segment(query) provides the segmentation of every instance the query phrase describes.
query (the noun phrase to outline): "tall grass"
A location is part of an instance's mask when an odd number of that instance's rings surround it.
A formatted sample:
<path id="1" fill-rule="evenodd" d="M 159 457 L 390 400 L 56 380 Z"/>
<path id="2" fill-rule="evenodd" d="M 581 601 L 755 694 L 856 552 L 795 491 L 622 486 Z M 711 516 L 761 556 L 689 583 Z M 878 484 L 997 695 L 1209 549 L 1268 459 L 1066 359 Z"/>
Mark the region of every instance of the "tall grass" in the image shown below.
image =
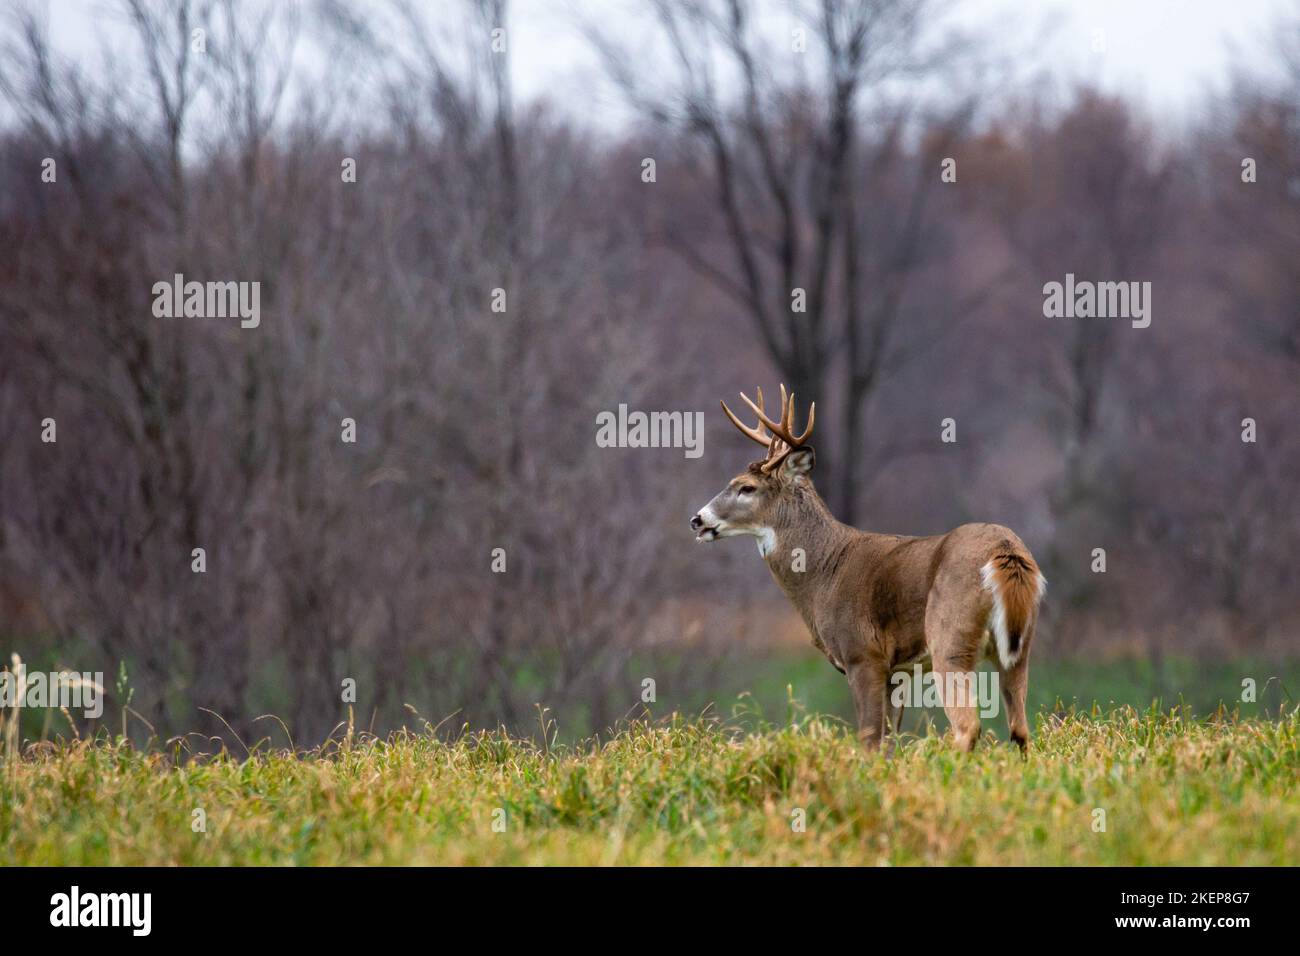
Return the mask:
<path id="1" fill-rule="evenodd" d="M 5 702 L 7 706 L 0 706 L 0 759 L 7 769 L 11 768 L 19 754 L 19 748 L 22 702 L 25 698 L 26 680 L 26 671 L 21 657 L 14 652 L 9 667 L 0 668 L 0 679 L 4 679 L 12 699 Z"/>
<path id="2" fill-rule="evenodd" d="M 1274 722 L 1222 712 L 1200 721 L 1171 710 L 1125 708 L 1039 715 L 1030 757 L 1023 762 L 1011 747 L 988 739 L 967 756 L 936 734 L 906 739 L 890 759 L 861 752 L 850 729 L 835 719 L 793 712 L 783 725 L 762 724 L 750 733 L 715 718 L 635 720 L 609 736 L 566 747 L 549 731 L 530 741 L 497 732 L 400 732 L 381 740 L 356 732 L 308 753 L 250 744 L 249 751 L 200 753 L 191 737 L 141 751 L 109 737 L 33 744 L 12 767 L 14 782 L 0 796 L 0 863 L 13 864 L 1148 864 L 1293 864 L 1300 856 L 1300 715 L 1293 709 Z"/>

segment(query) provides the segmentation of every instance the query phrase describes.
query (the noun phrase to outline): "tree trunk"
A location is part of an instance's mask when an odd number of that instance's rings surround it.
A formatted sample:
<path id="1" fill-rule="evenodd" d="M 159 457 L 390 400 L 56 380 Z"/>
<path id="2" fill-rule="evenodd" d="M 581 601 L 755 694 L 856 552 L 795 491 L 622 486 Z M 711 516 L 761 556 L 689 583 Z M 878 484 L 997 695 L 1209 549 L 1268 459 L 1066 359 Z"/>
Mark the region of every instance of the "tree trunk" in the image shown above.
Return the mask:
<path id="1" fill-rule="evenodd" d="M 830 503 L 834 515 L 840 520 L 848 524 L 854 524 L 856 517 L 857 465 L 861 450 L 862 399 L 850 389 L 844 407 L 844 418 L 839 446 L 838 468 L 835 475 L 837 481 Z"/>

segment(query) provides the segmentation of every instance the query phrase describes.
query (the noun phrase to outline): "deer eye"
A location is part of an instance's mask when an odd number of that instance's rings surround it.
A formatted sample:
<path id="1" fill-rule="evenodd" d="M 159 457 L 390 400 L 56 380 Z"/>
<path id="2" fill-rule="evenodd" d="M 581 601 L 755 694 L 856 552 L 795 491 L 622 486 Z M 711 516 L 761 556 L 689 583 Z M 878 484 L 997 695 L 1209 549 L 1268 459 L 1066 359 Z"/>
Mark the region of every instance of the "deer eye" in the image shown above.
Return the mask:
<path id="1" fill-rule="evenodd" d="M 756 491 L 756 487 L 752 485 L 743 485 L 738 490 L 738 494 L 744 495 L 753 493 Z"/>

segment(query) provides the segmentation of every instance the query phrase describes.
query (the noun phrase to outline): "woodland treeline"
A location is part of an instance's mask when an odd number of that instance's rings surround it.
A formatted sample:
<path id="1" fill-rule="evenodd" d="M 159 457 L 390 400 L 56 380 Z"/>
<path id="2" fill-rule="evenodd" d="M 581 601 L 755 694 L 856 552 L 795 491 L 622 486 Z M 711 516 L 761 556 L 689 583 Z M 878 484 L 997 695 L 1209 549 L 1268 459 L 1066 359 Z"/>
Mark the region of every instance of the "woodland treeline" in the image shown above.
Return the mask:
<path id="1" fill-rule="evenodd" d="M 686 521 L 753 453 L 718 412 L 717 399 L 782 381 L 818 406 L 816 483 L 838 516 L 870 530 L 929 535 L 973 519 L 1010 524 L 1039 556 L 1051 585 L 1041 654 L 1222 655 L 1293 652 L 1300 615 L 1300 445 L 1295 432 L 1300 329 L 1300 9 L 1188 128 L 1172 129 L 1123 98 L 1084 88 L 1001 85 L 978 39 L 931 38 L 935 5 L 917 0 L 809 4 L 805 59 L 790 67 L 790 40 L 738 0 L 640 3 L 649 29 L 634 39 L 600 22 L 574 23 L 631 121 L 610 124 L 516 94 L 491 31 L 513 21 L 503 1 L 453 3 L 452 28 L 411 5 L 121 0 L 113 9 L 133 40 L 110 72 L 59 55 L 41 11 L 10 10 L 0 57 L 5 119 L 0 145 L 0 637 L 32 665 L 104 671 L 159 735 L 194 729 L 206 707 L 244 734 L 271 708 L 303 743 L 319 741 L 347 712 L 340 683 L 357 681 L 356 723 L 381 728 L 421 715 L 519 727 L 536 723 L 536 702 L 602 727 L 638 706 L 642 677 L 702 687 L 771 631 L 782 600 L 747 542 L 697 548 Z M 619 407 L 706 413 L 705 453 L 597 447 L 596 415 Z M 1152 283 L 1152 321 L 1045 318 L 1043 286 L 1066 278 Z M 174 277 L 260 283 L 261 322 L 153 315 L 153 285 Z"/>

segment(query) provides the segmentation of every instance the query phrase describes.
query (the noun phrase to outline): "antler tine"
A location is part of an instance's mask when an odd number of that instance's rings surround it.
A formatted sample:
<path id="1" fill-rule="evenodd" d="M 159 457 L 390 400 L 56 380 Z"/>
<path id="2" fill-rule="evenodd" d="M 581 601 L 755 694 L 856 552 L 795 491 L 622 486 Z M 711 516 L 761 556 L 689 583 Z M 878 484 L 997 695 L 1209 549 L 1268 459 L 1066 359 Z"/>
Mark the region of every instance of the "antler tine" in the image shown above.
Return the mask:
<path id="1" fill-rule="evenodd" d="M 761 423 L 767 427 L 776 437 L 783 438 L 782 432 L 783 430 L 782 425 L 767 417 L 764 410 L 760 405 L 756 405 L 742 392 L 741 397 L 755 413 L 759 418 Z M 784 415 L 785 394 L 783 388 L 783 407 L 782 414 Z"/>
<path id="2" fill-rule="evenodd" d="M 762 467 L 766 467 L 767 462 L 771 461 L 783 445 L 776 437 L 769 437 L 767 450 Z M 760 415 L 760 421 L 756 428 L 761 433 L 765 433 L 766 429 L 762 422 L 765 411 L 765 403 L 761 385 L 756 387 L 757 404 Z M 741 398 L 745 397 L 743 393 Z"/>
<path id="3" fill-rule="evenodd" d="M 807 425 L 802 434 L 796 437 L 794 433 L 794 419 L 795 397 L 794 392 L 788 392 L 782 383 L 781 387 L 782 405 L 780 426 L 763 415 L 762 420 L 772 430 L 774 437 L 768 456 L 761 468 L 766 474 L 776 470 L 793 450 L 803 445 L 811 435 L 815 421 L 815 403 L 811 404 Z"/>
<path id="4" fill-rule="evenodd" d="M 756 389 L 758 401 L 754 402 L 744 393 L 739 393 L 742 399 L 758 417 L 759 425 L 752 427 L 744 425 L 723 400 L 720 404 L 730 421 L 745 435 L 769 450 L 761 468 L 766 472 L 771 472 L 796 448 L 804 444 L 811 435 L 815 420 L 815 402 L 810 405 L 808 421 L 803 433 L 797 437 L 793 436 L 794 420 L 794 394 L 781 385 L 781 410 L 779 423 L 767 416 L 761 386 Z M 765 428 L 771 435 L 765 433 Z"/>
<path id="5" fill-rule="evenodd" d="M 805 443 L 812 433 L 815 421 L 815 401 L 810 406 L 807 422 L 804 432 L 794 440 L 794 445 L 801 445 Z M 791 414 L 791 419 L 787 427 L 791 436 L 793 433 L 793 414 Z M 793 393 L 791 396 L 791 408 L 793 411 Z"/>
<path id="6" fill-rule="evenodd" d="M 759 413 L 760 423 L 757 427 L 752 428 L 742 423 L 722 400 L 721 405 L 725 413 L 734 425 L 749 438 L 769 449 L 769 459 L 774 440 L 763 432 L 763 423 L 766 419 L 762 412 L 756 409 Z M 762 391 L 759 387 L 757 391 L 760 409 L 763 403 Z M 741 392 L 742 399 L 753 408 L 753 403 Z"/>
<path id="7" fill-rule="evenodd" d="M 742 393 L 742 397 L 759 417 L 761 422 L 779 439 L 792 448 L 804 444 L 811 435 L 815 417 L 815 401 L 810 407 L 808 423 L 802 435 L 797 437 L 793 436 L 794 414 L 794 394 L 786 392 L 784 385 L 781 386 L 782 402 L 781 422 L 778 423 L 767 417 L 762 408 L 754 404 Z"/>

